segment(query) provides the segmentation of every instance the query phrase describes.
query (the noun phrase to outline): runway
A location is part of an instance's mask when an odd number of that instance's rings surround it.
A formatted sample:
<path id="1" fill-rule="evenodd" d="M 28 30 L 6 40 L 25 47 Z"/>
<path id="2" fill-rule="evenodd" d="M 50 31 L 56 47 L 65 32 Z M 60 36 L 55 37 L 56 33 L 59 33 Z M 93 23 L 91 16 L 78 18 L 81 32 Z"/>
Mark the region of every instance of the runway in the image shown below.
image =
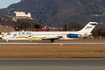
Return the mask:
<path id="1" fill-rule="evenodd" d="M 62 43 L 56 43 L 44 42 L 0 42 L 0 45 L 22 45 L 20 44 L 27 45 L 105 45 L 105 43 L 101 43 L 97 42 L 93 43 L 87 42 L 81 42 L 77 43 L 77 42 L 70 43 L 66 43 L 60 42 Z"/>
<path id="2" fill-rule="evenodd" d="M 103 58 L 104 59 L 100 58 L 102 59 L 98 58 L 9 58 L 5 59 L 7 58 L 3 58 L 1 59 L 0 60 L 0 70 L 105 70 L 105 59 Z"/>

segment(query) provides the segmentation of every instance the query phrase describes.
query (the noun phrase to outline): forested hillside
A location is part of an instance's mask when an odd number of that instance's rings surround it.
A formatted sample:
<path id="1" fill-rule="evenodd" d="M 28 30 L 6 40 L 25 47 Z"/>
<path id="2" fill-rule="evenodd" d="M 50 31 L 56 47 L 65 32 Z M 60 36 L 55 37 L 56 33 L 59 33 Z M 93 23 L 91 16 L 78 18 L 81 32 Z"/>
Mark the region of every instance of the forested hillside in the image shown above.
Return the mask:
<path id="1" fill-rule="evenodd" d="M 7 9 L 1 9 L 0 11 L 0 15 L 6 14 L 7 15 L 13 15 L 13 11 L 20 11 L 29 12 L 31 13 L 33 18 L 43 25 L 53 26 L 57 27 L 61 27 L 65 24 L 70 24 L 72 22 L 78 22 L 84 24 L 84 25 L 91 21 L 95 21 L 103 23 L 105 23 L 105 0 L 26 0 L 19 2 L 20 3 L 10 5 Z"/>

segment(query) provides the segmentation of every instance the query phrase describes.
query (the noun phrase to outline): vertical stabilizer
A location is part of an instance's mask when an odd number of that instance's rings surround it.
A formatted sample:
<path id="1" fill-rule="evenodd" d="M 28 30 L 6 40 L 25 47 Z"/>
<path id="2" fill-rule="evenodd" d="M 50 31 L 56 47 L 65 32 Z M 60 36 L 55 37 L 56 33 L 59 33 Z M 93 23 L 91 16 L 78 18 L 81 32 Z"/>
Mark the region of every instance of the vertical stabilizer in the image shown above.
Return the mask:
<path id="1" fill-rule="evenodd" d="M 89 33 L 87 34 L 91 33 L 91 32 L 98 23 L 99 22 L 89 22 L 83 29 L 78 32 Z"/>

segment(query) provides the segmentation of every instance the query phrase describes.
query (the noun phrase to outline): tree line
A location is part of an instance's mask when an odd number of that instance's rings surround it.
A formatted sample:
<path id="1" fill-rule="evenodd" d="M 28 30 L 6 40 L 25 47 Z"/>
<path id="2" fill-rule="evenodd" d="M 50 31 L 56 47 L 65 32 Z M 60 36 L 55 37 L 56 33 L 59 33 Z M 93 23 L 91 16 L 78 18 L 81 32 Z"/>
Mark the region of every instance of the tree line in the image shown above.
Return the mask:
<path id="1" fill-rule="evenodd" d="M 25 30 L 29 28 L 31 28 L 40 29 L 42 26 L 40 24 L 36 23 L 34 25 L 30 27 L 30 24 L 26 22 L 22 22 L 19 28 Z"/>

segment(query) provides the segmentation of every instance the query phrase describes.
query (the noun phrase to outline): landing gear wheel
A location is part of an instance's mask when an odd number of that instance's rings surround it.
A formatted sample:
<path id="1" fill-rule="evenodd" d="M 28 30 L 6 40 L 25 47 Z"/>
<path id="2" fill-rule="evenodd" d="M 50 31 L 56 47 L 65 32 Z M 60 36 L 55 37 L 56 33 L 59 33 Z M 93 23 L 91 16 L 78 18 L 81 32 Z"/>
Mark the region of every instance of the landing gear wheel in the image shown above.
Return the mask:
<path id="1" fill-rule="evenodd" d="M 52 39 L 51 42 L 54 42 L 54 39 Z"/>

